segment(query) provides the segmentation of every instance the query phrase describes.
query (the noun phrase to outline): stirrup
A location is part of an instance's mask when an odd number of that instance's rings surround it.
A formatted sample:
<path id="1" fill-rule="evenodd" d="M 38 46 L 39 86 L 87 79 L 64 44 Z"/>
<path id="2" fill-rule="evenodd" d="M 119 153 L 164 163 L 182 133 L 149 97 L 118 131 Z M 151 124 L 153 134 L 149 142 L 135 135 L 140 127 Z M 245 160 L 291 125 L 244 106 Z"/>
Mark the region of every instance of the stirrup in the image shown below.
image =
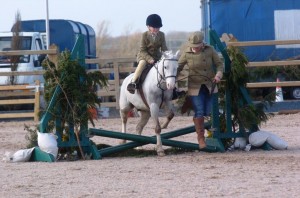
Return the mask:
<path id="1" fill-rule="evenodd" d="M 131 94 L 134 94 L 136 89 L 137 88 L 136 83 L 131 82 L 131 83 L 128 84 L 127 89 Z"/>

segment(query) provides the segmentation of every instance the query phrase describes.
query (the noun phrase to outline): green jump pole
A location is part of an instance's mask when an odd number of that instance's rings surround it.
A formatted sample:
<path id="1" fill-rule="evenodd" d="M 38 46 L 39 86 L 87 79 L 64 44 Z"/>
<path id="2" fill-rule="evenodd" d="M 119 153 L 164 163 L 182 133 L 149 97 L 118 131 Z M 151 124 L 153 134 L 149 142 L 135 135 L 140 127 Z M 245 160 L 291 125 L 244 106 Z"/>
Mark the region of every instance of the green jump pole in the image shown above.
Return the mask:
<path id="1" fill-rule="evenodd" d="M 130 142 L 128 143 L 127 143 L 119 145 L 106 148 L 99 150 L 101 156 L 106 156 L 115 153 L 120 152 L 125 150 L 134 148 L 140 146 L 146 145 L 148 143 L 134 142 Z M 170 138 L 176 137 L 190 133 L 195 132 L 195 130 L 194 126 L 190 126 L 192 127 L 187 127 L 182 129 L 176 130 L 175 131 L 161 134 L 161 138 L 169 139 Z M 89 132 L 91 135 L 98 135 L 100 134 L 95 134 L 93 129 L 92 130 L 90 127 Z M 126 139 L 122 137 L 121 139 Z M 153 136 L 151 137 L 155 137 L 157 136 Z"/>
<path id="2" fill-rule="evenodd" d="M 136 147 L 151 143 L 156 145 L 156 136 L 151 137 L 132 134 L 128 134 L 117 132 L 110 131 L 99 129 L 89 129 L 91 135 L 97 135 L 101 136 L 108 137 L 123 139 L 135 141 L 136 142 L 132 142 L 116 146 L 106 148 L 99 150 L 100 155 L 103 156 L 115 153 Z M 163 145 L 176 147 L 193 150 L 199 150 L 199 148 L 198 144 L 172 140 L 165 140 L 167 139 L 187 134 L 192 132 L 196 132 L 194 126 L 190 126 L 192 127 L 188 127 L 174 131 L 162 134 L 161 133 L 162 143 Z M 201 150 L 209 152 L 216 152 L 217 150 L 216 148 L 211 146 L 207 146 L 206 148 L 202 149 Z"/>

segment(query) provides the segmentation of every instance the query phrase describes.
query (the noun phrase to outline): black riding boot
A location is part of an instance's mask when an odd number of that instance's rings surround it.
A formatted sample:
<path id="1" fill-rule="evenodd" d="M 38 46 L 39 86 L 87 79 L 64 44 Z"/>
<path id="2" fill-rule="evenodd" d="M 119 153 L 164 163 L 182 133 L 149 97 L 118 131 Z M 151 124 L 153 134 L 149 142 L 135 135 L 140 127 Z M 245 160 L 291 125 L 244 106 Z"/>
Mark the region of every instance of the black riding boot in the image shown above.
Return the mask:
<path id="1" fill-rule="evenodd" d="M 134 94 L 136 89 L 137 88 L 136 83 L 131 82 L 131 83 L 128 84 L 127 89 L 131 94 Z"/>

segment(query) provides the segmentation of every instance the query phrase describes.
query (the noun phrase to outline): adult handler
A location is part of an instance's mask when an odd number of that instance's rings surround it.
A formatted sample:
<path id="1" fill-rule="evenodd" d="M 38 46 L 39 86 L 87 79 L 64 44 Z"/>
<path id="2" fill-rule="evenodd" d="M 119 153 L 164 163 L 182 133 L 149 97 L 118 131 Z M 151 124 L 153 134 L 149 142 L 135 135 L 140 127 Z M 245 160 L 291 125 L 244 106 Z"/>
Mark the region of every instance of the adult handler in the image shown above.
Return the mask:
<path id="1" fill-rule="evenodd" d="M 223 75 L 223 63 L 215 50 L 212 46 L 208 45 L 203 42 L 204 36 L 202 32 L 196 31 L 189 36 L 188 41 L 188 46 L 185 50 L 181 55 L 178 62 L 178 76 L 185 66 L 189 67 L 188 68 L 188 90 L 187 94 L 192 104 L 194 112 L 193 121 L 195 125 L 199 147 L 201 149 L 206 147 L 204 135 L 205 130 L 204 127 L 204 117 L 209 116 L 211 112 L 212 98 L 211 96 L 212 92 L 217 92 L 217 88 L 215 84 L 220 82 Z"/>

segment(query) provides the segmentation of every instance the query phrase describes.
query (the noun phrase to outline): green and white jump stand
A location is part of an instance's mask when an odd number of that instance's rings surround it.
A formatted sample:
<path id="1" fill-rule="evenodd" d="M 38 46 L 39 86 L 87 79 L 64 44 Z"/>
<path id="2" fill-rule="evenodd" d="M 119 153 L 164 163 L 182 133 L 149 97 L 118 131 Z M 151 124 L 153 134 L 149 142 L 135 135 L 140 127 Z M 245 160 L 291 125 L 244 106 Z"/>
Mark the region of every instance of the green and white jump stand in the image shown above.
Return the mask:
<path id="1" fill-rule="evenodd" d="M 230 85 L 227 85 L 225 92 L 225 107 L 226 127 L 226 131 L 221 131 L 220 128 L 219 107 L 218 98 L 218 93 L 213 93 L 212 123 L 212 127 L 214 130 L 213 137 L 206 140 L 208 144 L 215 145 L 219 151 L 224 152 L 225 150 L 222 140 L 223 139 L 242 137 L 248 138 L 248 136 L 251 132 L 259 130 L 257 125 L 253 125 L 248 133 L 246 131 L 243 127 L 239 126 L 239 131 L 233 133 L 232 120 L 232 115 L 231 108 L 232 110 L 231 98 Z M 231 69 L 231 61 L 225 47 L 221 42 L 217 33 L 213 30 L 209 30 L 210 40 L 210 44 L 220 51 L 224 59 L 225 63 L 224 73 L 225 79 L 229 76 Z M 241 107 L 246 105 L 253 104 L 251 99 L 245 87 L 240 85 L 239 90 L 242 96 L 239 100 L 239 104 L 235 104 Z"/>
<path id="2" fill-rule="evenodd" d="M 84 123 L 80 128 L 80 134 L 79 138 L 80 140 L 80 144 L 85 154 L 91 154 L 94 159 L 100 159 L 98 152 L 95 145 L 93 145 L 88 136 L 88 123 Z M 61 134 L 62 129 L 61 124 L 61 120 L 57 119 L 55 123 L 56 130 L 56 134 L 58 137 L 57 142 L 59 148 L 75 147 L 79 147 L 74 131 L 74 127 L 70 126 L 69 139 L 68 141 L 63 141 Z M 50 112 L 54 112 L 52 110 L 57 99 L 58 94 L 62 92 L 61 87 L 57 85 L 54 93 L 49 103 L 47 110 L 43 116 L 40 121 L 40 133 L 48 133 L 47 129 L 49 121 L 52 116 Z M 72 51 L 71 54 L 72 59 L 78 60 L 81 65 L 85 67 L 85 53 L 84 38 L 80 35 L 77 39 Z M 53 155 L 44 152 L 37 147 L 36 147 L 33 152 L 31 159 L 33 161 L 38 161 L 53 162 L 57 159 L 54 159 Z M 65 104 L 60 104 L 63 105 Z"/>

